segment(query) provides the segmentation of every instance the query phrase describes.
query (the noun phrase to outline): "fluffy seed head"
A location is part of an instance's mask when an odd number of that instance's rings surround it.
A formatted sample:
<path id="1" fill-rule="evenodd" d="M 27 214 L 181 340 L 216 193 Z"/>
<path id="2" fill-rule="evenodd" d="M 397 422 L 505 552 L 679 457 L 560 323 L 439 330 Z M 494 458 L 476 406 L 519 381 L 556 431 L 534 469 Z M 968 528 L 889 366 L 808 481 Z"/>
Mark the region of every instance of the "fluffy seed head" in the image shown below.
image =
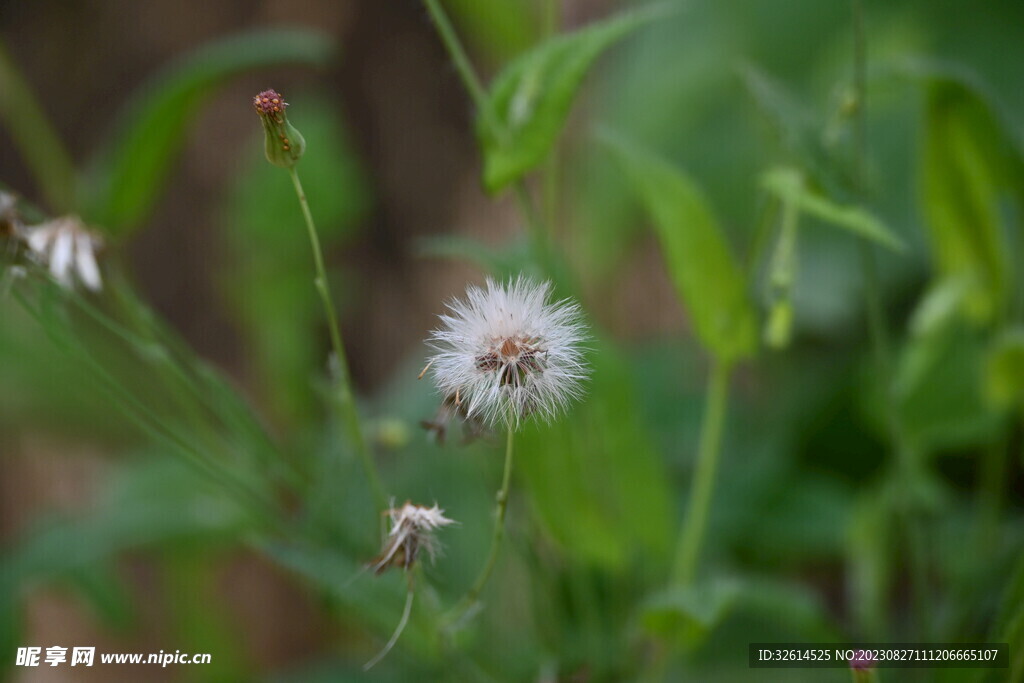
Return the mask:
<path id="1" fill-rule="evenodd" d="M 457 522 L 444 516 L 443 511 L 436 504 L 430 508 L 412 504 L 407 501 L 403 506 L 392 508 L 387 511 L 391 521 L 391 528 L 380 555 L 369 564 L 378 576 L 390 567 L 395 566 L 407 570 L 412 567 L 421 551 L 425 550 L 432 560 L 435 556 L 439 547 L 433 533 L 437 529 Z"/>
<path id="2" fill-rule="evenodd" d="M 582 384 L 589 371 L 583 359 L 583 345 L 586 335 L 579 306 L 571 301 L 549 302 L 551 283 L 538 284 L 520 277 L 503 284 L 488 279 L 484 288 L 470 286 L 465 298 L 448 303 L 449 314 L 441 315 L 442 327 L 431 334 L 428 342 L 435 351 L 429 362 L 433 379 L 442 395 L 464 409 L 467 417 L 482 419 L 492 425 L 503 422 L 510 428 L 517 426 L 521 419 L 536 414 L 547 420 L 554 418 L 582 393 Z"/>

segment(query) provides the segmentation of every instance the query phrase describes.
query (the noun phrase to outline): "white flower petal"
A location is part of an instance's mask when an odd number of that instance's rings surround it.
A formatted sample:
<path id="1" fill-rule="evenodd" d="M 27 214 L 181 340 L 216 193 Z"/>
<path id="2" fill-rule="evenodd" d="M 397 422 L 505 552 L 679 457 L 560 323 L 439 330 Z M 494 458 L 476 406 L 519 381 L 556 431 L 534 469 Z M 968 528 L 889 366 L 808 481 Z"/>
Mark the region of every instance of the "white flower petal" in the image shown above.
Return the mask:
<path id="1" fill-rule="evenodd" d="M 66 287 L 72 287 L 71 275 L 70 271 L 72 264 L 75 238 L 74 233 L 66 229 L 60 229 L 56 235 L 50 256 L 50 270 L 55 279 Z"/>
<path id="2" fill-rule="evenodd" d="M 51 241 L 52 231 L 47 225 L 41 225 L 34 228 L 28 233 L 27 240 L 30 249 L 38 255 L 43 256 L 45 253 Z"/>
<path id="3" fill-rule="evenodd" d="M 102 287 L 102 281 L 99 269 L 94 254 L 94 247 L 92 239 L 88 234 L 81 232 L 76 237 L 75 262 L 80 279 L 86 287 L 94 291 L 99 291 Z"/>

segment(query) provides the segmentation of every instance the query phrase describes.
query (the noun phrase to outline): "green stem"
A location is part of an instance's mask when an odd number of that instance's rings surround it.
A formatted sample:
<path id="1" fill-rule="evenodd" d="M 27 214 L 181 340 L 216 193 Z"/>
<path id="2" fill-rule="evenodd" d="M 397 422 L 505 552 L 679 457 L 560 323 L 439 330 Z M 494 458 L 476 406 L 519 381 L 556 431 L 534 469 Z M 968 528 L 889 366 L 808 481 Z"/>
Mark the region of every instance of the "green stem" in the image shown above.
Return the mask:
<path id="1" fill-rule="evenodd" d="M 496 496 L 496 514 L 490 550 L 487 559 L 481 572 L 472 586 L 446 621 L 450 624 L 456 624 L 476 604 L 493 571 L 501 547 L 505 532 L 505 524 L 513 459 L 514 429 L 510 424 L 507 434 L 506 450 L 503 475 L 501 487 Z"/>
<path id="2" fill-rule="evenodd" d="M 10 131 L 12 140 L 24 158 L 50 208 L 56 213 L 64 213 L 71 210 L 74 199 L 74 168 L 69 154 L 47 118 L 28 84 L 24 79 L 1 42 L 0 45 L 0 91 L 3 95 L 0 99 L 0 116 Z"/>
<path id="3" fill-rule="evenodd" d="M 441 6 L 439 0 L 424 0 L 427 9 L 466 89 L 480 113 L 494 130 L 498 130 L 488 103 L 486 92 L 471 63 L 448 17 Z"/>
<path id="4" fill-rule="evenodd" d="M 707 524 L 712 496 L 728 399 L 728 386 L 731 369 L 730 365 L 719 360 L 715 363 L 710 376 L 707 390 L 705 411 L 701 430 L 697 460 L 688 507 L 678 546 L 673 577 L 675 583 L 686 585 L 692 583 L 695 576 L 703 537 Z"/>
<path id="5" fill-rule="evenodd" d="M 330 291 L 319 239 L 305 193 L 296 170 L 293 166 L 289 171 L 292 182 L 302 210 L 312 248 L 316 272 L 315 284 L 321 299 L 328 324 L 335 361 L 340 397 L 339 405 L 343 422 L 363 465 L 372 490 L 377 508 L 383 511 L 387 506 L 387 501 L 367 443 L 363 434 L 351 384 L 351 378 L 344 346 L 336 314 Z"/>

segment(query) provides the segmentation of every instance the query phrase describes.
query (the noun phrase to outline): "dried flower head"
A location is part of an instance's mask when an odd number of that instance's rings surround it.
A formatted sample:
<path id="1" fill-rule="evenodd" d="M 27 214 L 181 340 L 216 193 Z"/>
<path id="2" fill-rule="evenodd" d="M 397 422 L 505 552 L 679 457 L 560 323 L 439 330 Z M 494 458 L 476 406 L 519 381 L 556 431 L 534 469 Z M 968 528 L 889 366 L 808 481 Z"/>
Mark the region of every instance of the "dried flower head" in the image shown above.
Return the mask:
<path id="1" fill-rule="evenodd" d="M 391 528 L 380 555 L 370 562 L 370 566 L 378 576 L 390 567 L 395 566 L 407 570 L 413 566 L 421 551 L 425 550 L 432 561 L 438 551 L 438 543 L 433 534 L 434 530 L 455 523 L 454 520 L 446 518 L 436 504 L 430 508 L 423 506 L 414 505 L 407 501 L 404 505 L 387 511 L 391 521 Z"/>
<path id="2" fill-rule="evenodd" d="M 428 341 L 436 352 L 427 364 L 437 387 L 444 397 L 451 397 L 458 406 L 465 406 L 465 416 L 479 418 L 492 425 L 503 422 L 510 427 L 517 425 L 521 419 L 535 414 L 551 420 L 581 394 L 588 369 L 584 362 L 582 345 L 586 336 L 579 306 L 571 301 L 549 302 L 551 283 L 537 284 L 521 277 L 502 285 L 488 278 L 485 288 L 470 286 L 464 300 L 456 300 L 448 304 L 450 315 L 440 315 L 443 326 L 433 332 Z"/>
<path id="3" fill-rule="evenodd" d="M 265 155 L 271 164 L 289 168 L 294 166 L 305 151 L 305 141 L 301 134 L 288 122 L 286 109 L 289 105 L 277 91 L 270 89 L 256 95 L 253 100 L 254 107 L 262 122 L 265 133 Z"/>
<path id="4" fill-rule="evenodd" d="M 102 243 L 101 239 L 87 228 L 77 216 L 63 216 L 26 229 L 25 239 L 33 255 L 40 261 L 47 264 L 53 277 L 63 286 L 69 289 L 74 286 L 73 274 L 77 274 L 77 279 L 89 289 L 96 291 L 102 289 L 102 280 L 95 256 Z"/>

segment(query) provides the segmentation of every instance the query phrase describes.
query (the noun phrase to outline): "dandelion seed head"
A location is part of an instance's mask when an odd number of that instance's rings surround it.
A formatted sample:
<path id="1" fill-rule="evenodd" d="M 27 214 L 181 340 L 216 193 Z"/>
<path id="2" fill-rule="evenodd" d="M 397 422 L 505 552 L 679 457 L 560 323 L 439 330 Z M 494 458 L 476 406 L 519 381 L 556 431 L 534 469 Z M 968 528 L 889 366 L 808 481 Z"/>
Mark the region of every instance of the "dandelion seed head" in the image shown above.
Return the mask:
<path id="1" fill-rule="evenodd" d="M 391 524 L 391 528 L 380 555 L 369 564 L 378 575 L 393 565 L 408 570 L 424 550 L 432 561 L 438 552 L 438 543 L 433 533 L 437 529 L 457 522 L 444 516 L 444 511 L 436 504 L 432 507 L 420 506 L 407 502 L 400 507 L 393 507 L 387 511 Z"/>
<path id="2" fill-rule="evenodd" d="M 550 302 L 551 283 L 538 284 L 521 277 L 502 284 L 488 278 L 484 288 L 470 286 L 464 299 L 448 303 L 449 313 L 440 316 L 443 325 L 427 340 L 436 353 L 430 358 L 430 373 L 441 395 L 463 408 L 467 417 L 481 419 L 492 425 L 503 422 L 513 428 L 524 418 L 536 414 L 549 421 L 565 410 L 582 392 L 582 385 L 589 372 L 583 358 L 583 344 L 587 337 L 579 306 L 571 301 Z"/>

